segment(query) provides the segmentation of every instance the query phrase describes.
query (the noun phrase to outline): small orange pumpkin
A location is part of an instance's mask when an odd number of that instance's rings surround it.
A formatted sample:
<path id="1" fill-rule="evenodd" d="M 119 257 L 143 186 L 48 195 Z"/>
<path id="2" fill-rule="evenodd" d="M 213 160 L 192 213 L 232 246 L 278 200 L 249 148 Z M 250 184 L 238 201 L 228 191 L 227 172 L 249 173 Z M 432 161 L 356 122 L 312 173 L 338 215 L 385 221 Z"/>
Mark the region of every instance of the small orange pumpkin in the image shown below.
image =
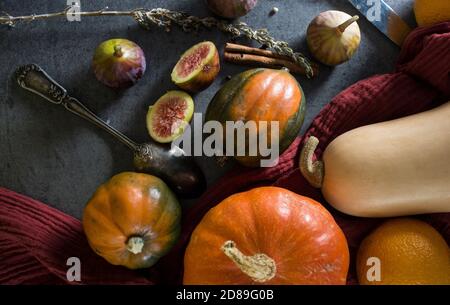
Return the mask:
<path id="1" fill-rule="evenodd" d="M 194 231 L 186 251 L 184 261 L 184 284 L 345 284 L 349 265 L 349 251 L 345 236 L 328 211 L 317 202 L 282 188 L 272 187 L 263 187 L 230 196 L 208 212 Z"/>
<path id="2" fill-rule="evenodd" d="M 150 267 L 169 251 L 177 240 L 180 232 L 180 226 L 181 208 L 175 196 L 163 181 L 156 177 L 150 175 L 130 172 L 124 172 L 113 177 L 107 182 L 99 187 L 93 196 L 86 205 L 83 216 L 83 227 L 91 247 L 98 254 L 114 265 L 122 265 L 128 268 L 133 269 Z"/>

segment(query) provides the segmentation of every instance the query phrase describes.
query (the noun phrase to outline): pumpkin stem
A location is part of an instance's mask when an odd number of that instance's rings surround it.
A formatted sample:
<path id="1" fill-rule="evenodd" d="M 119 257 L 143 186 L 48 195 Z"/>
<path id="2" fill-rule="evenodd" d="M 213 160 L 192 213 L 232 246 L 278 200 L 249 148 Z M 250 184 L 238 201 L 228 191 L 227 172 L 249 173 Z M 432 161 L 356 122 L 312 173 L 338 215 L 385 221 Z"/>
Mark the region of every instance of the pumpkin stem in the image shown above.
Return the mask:
<path id="1" fill-rule="evenodd" d="M 347 28 L 349 26 L 356 21 L 359 20 L 359 16 L 357 15 L 354 16 L 348 20 L 337 27 L 338 31 L 338 32 L 343 33 Z"/>
<path id="2" fill-rule="evenodd" d="M 242 253 L 236 246 L 235 241 L 226 241 L 221 248 L 225 255 L 231 259 L 240 269 L 244 273 L 250 277 L 253 281 L 260 282 L 264 282 L 268 281 L 274 277 L 276 273 L 276 265 L 274 260 L 265 254 L 259 253 L 252 256 L 247 256 Z"/>
<path id="3" fill-rule="evenodd" d="M 309 137 L 301 151 L 300 158 L 300 170 L 303 175 L 306 179 L 313 187 L 317 188 L 321 188 L 323 183 L 324 171 L 323 161 L 317 161 L 313 162 L 313 156 L 316 149 L 319 143 L 319 141 L 315 136 Z"/>
<path id="4" fill-rule="evenodd" d="M 144 241 L 142 237 L 136 236 L 132 236 L 134 237 L 130 237 L 127 242 L 127 250 L 134 254 L 138 254 L 141 253 L 144 245 Z"/>

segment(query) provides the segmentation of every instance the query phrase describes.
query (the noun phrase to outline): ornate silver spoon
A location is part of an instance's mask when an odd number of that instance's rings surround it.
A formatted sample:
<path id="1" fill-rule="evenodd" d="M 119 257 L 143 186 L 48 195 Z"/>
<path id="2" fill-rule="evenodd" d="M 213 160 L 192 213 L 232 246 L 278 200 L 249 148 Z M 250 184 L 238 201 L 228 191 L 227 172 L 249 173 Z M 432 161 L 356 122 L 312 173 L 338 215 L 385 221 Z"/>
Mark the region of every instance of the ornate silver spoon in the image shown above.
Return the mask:
<path id="1" fill-rule="evenodd" d="M 138 144 L 114 128 L 109 125 L 98 117 L 75 98 L 68 95 L 66 90 L 49 76 L 42 68 L 35 64 L 29 64 L 19 68 L 16 72 L 16 78 L 18 83 L 21 87 L 42 97 L 54 104 L 63 105 L 66 109 L 105 130 L 131 149 L 134 153 L 134 166 L 138 171 L 152 174 L 158 176 L 162 179 L 179 195 L 183 197 L 190 198 L 199 196 L 206 189 L 206 181 L 203 173 L 192 157 L 185 156 L 183 151 L 179 148 L 171 148 L 167 146 L 155 143 L 150 143 Z"/>

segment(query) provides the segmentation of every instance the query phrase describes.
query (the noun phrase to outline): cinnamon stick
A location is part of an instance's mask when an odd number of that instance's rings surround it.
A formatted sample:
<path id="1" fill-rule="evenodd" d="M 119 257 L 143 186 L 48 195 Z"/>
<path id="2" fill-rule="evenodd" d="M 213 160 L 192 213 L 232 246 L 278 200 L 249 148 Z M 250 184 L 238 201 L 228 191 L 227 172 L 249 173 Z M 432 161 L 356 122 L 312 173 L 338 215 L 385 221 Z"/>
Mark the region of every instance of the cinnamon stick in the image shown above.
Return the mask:
<path id="1" fill-rule="evenodd" d="M 248 46 L 231 43 L 226 43 L 225 47 L 225 51 L 231 53 L 248 54 L 252 54 L 266 57 L 273 58 L 283 59 L 288 61 L 292 61 L 290 57 L 281 55 L 277 53 L 273 52 L 269 50 L 262 49 L 250 47 Z"/>
<path id="2" fill-rule="evenodd" d="M 232 43 L 227 43 L 225 47 L 224 59 L 228 62 L 243 65 L 247 65 L 270 68 L 280 68 L 285 67 L 289 69 L 293 74 L 306 75 L 306 71 L 304 67 L 296 63 L 289 57 L 278 54 L 269 50 L 265 50 Z M 318 75 L 318 66 L 314 63 L 312 64 L 314 75 Z"/>
<path id="3" fill-rule="evenodd" d="M 288 68 L 290 72 L 295 74 L 306 75 L 306 72 L 304 68 L 293 62 L 282 59 L 273 58 L 256 55 L 248 54 L 244 54 L 224 52 L 224 57 L 225 61 L 237 64 L 244 65 L 248 65 L 260 67 L 271 68 L 279 69 L 284 67 Z M 314 75 L 317 75 L 317 69 L 312 68 L 314 69 Z"/>

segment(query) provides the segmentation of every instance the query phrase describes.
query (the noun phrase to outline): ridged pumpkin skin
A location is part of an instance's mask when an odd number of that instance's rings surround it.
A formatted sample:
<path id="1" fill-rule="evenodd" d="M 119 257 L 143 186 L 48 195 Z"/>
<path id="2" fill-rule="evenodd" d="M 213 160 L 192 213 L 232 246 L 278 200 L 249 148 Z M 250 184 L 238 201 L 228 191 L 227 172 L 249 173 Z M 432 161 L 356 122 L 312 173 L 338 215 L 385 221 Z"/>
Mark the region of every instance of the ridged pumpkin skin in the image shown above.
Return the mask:
<path id="1" fill-rule="evenodd" d="M 194 231 L 186 251 L 184 261 L 184 284 L 244 284 L 345 284 L 349 265 L 349 251 L 345 236 L 328 211 L 317 202 L 282 188 L 272 187 L 263 187 L 230 196 L 208 212 Z M 255 262 L 263 263 L 265 267 L 253 267 Z M 229 248 L 234 245 L 239 251 L 230 252 Z M 236 263 L 233 257 L 237 258 L 242 263 Z"/>
<path id="2" fill-rule="evenodd" d="M 104 184 L 100 186 L 86 205 L 83 216 L 83 227 L 91 247 L 98 254 L 114 265 L 121 265 L 131 269 L 146 268 L 152 266 L 161 257 L 168 252 L 177 240 L 180 232 L 180 225 L 181 209 L 175 196 L 163 181 L 156 177 L 150 175 L 128 172 L 124 172 L 113 177 Z M 142 238 L 143 244 L 141 252 L 136 254 L 127 249 L 127 244 L 132 237 Z"/>
<path id="3" fill-rule="evenodd" d="M 237 75 L 225 84 L 217 93 L 209 105 L 206 112 L 206 121 L 216 120 L 225 125 L 226 121 L 244 121 L 242 122 L 254 121 L 258 124 L 261 121 L 267 121 L 269 126 L 271 121 L 279 121 L 279 151 L 280 155 L 285 151 L 298 135 L 304 120 L 306 105 L 306 100 L 302 89 L 296 80 L 287 70 L 261 69 L 252 69 Z M 246 166 L 255 167 L 260 165 L 261 156 L 256 156 L 236 156 L 235 158 L 242 164 Z M 249 143 L 247 135 L 245 143 Z M 266 141 L 270 144 L 270 138 Z"/>

